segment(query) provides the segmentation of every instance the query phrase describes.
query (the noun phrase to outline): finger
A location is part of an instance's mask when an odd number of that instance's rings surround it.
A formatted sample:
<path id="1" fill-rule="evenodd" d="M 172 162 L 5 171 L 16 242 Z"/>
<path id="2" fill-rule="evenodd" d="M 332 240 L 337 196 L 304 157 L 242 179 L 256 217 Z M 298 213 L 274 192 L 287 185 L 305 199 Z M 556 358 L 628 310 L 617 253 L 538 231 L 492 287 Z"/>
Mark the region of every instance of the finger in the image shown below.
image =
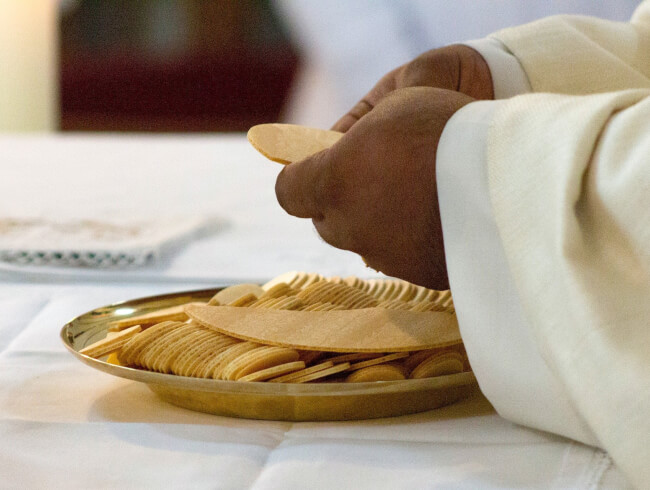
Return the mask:
<path id="1" fill-rule="evenodd" d="M 376 104 L 384 98 L 388 94 L 396 89 L 396 79 L 404 67 L 398 67 L 384 76 L 370 91 L 366 96 L 362 99 L 347 113 L 332 126 L 332 130 L 341 132 L 345 132 L 351 128 L 355 123 L 374 108 Z"/>
<path id="2" fill-rule="evenodd" d="M 331 129 L 335 131 L 344 132 L 348 131 L 359 119 L 372 110 L 374 106 L 365 98 L 360 101 L 346 114 L 333 125 Z"/>
<path id="3" fill-rule="evenodd" d="M 287 213 L 297 217 L 305 218 L 322 219 L 323 214 L 328 206 L 327 196 L 332 192 L 331 175 L 330 150 L 323 150 L 302 161 L 286 165 L 277 177 L 275 189 L 277 199 L 280 205 Z"/>
<path id="4" fill-rule="evenodd" d="M 327 243 L 335 248 L 361 253 L 362 243 L 359 242 L 359 236 L 351 230 L 349 221 L 344 215 L 343 217 L 330 214 L 329 216 L 311 219 L 315 228 L 321 238 Z"/>

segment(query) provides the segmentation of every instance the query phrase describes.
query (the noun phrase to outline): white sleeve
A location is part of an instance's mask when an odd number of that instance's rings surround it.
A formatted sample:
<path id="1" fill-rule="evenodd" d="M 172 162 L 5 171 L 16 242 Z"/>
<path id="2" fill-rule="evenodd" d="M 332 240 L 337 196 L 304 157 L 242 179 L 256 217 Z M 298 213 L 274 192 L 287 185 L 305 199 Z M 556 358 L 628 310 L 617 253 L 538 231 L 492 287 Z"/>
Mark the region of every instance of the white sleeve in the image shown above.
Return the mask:
<path id="1" fill-rule="evenodd" d="M 505 99 L 518 95 L 531 92 L 531 86 L 527 76 L 522 66 L 515 56 L 507 49 L 505 45 L 495 38 L 484 38 L 465 42 L 464 44 L 476 50 L 485 60 L 490 70 L 493 83 L 494 99 Z"/>
<path id="2" fill-rule="evenodd" d="M 645 0 L 636 11 L 631 22 L 614 22 L 593 17 L 574 15 L 560 15 L 543 18 L 530 23 L 501 30 L 490 35 L 490 39 L 498 40 L 508 52 L 514 55 L 524 70 L 534 93 L 559 93 L 577 95 L 601 93 L 637 88 L 650 88 L 650 62 L 650 0 Z"/>
<path id="3" fill-rule="evenodd" d="M 578 97 L 553 94 L 530 94 L 499 101 L 474 102 L 461 109 L 446 123 L 436 157 L 439 200 L 449 278 L 461 331 L 471 363 L 483 392 L 503 417 L 521 424 L 559 434 L 604 449 L 633 484 L 645 489 L 650 483 L 650 422 L 647 416 L 650 405 L 650 331 L 646 325 L 650 314 L 650 256 L 648 252 L 650 241 L 650 171 L 647 157 L 650 146 L 650 91 L 633 90 Z"/>
<path id="4" fill-rule="evenodd" d="M 487 151 L 487 131 L 499 102 L 482 101 L 469 104 L 457 112 L 446 125 L 439 143 L 437 154 L 437 183 L 449 279 L 461 332 L 471 364 L 483 392 L 501 416 L 517 423 L 542 430 L 564 435 L 591 445 L 598 445 L 597 440 L 571 404 L 562 386 L 552 373 L 541 356 L 526 319 L 512 280 L 492 211 L 488 186 Z"/>

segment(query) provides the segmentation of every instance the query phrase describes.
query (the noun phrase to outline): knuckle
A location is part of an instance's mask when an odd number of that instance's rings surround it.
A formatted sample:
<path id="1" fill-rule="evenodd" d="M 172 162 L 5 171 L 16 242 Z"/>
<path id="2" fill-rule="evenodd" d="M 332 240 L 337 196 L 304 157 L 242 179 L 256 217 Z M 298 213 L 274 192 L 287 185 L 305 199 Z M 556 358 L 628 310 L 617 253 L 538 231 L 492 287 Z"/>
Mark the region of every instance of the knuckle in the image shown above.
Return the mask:
<path id="1" fill-rule="evenodd" d="M 346 250 L 359 253 L 357 249 L 358 239 L 350 229 L 347 222 L 330 217 L 318 220 L 314 218 L 313 223 L 319 235 L 325 242 L 334 247 L 342 250 Z"/>
<path id="2" fill-rule="evenodd" d="M 405 87 L 412 86 L 427 86 L 450 89 L 454 89 L 456 84 L 458 65 L 458 56 L 454 46 L 447 46 L 447 47 L 430 50 L 420 55 L 404 66 L 400 79 L 400 84 Z"/>
<path id="3" fill-rule="evenodd" d="M 289 180 L 287 176 L 286 166 L 279 174 L 276 180 L 275 186 L 275 190 L 276 198 L 280 206 L 286 211 L 288 211 L 289 203 L 289 198 L 290 194 L 289 189 Z"/>
<path id="4" fill-rule="evenodd" d="M 344 199 L 345 193 L 345 180 L 338 173 L 338 168 L 336 164 L 336 160 L 332 160 L 327 164 L 320 165 L 320 170 L 315 177 L 316 181 L 314 198 L 317 206 L 322 210 L 335 209 L 339 208 Z M 319 158 L 320 154 L 315 157 Z"/>

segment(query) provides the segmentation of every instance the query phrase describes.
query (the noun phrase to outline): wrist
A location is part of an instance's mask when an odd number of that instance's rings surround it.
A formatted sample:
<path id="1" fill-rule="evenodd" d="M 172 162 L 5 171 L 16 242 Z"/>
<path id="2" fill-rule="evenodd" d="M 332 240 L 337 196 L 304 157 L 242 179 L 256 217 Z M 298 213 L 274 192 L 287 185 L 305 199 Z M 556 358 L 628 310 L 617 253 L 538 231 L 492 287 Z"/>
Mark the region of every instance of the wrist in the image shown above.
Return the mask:
<path id="1" fill-rule="evenodd" d="M 531 92 L 532 90 L 529 80 L 522 66 L 516 57 L 498 40 L 494 38 L 485 38 L 466 42 L 465 45 L 479 54 L 488 67 L 491 77 L 491 82 L 493 89 L 494 99 L 505 99 Z"/>

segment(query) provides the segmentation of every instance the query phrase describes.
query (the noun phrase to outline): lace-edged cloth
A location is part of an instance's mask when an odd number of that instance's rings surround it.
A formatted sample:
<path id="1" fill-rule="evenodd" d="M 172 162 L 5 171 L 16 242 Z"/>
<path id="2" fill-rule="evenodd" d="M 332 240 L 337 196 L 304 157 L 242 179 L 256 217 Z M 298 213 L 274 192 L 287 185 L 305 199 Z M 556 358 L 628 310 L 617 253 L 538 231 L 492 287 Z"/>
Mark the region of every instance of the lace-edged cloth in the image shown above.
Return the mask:
<path id="1" fill-rule="evenodd" d="M 191 238 L 215 224 L 215 220 L 202 217 L 183 217 L 151 220 L 122 220 L 79 219 L 57 220 L 42 218 L 0 218 L 0 260 L 17 265 L 33 265 L 44 266 L 120 268 L 144 266 L 156 260 L 167 247 Z"/>

